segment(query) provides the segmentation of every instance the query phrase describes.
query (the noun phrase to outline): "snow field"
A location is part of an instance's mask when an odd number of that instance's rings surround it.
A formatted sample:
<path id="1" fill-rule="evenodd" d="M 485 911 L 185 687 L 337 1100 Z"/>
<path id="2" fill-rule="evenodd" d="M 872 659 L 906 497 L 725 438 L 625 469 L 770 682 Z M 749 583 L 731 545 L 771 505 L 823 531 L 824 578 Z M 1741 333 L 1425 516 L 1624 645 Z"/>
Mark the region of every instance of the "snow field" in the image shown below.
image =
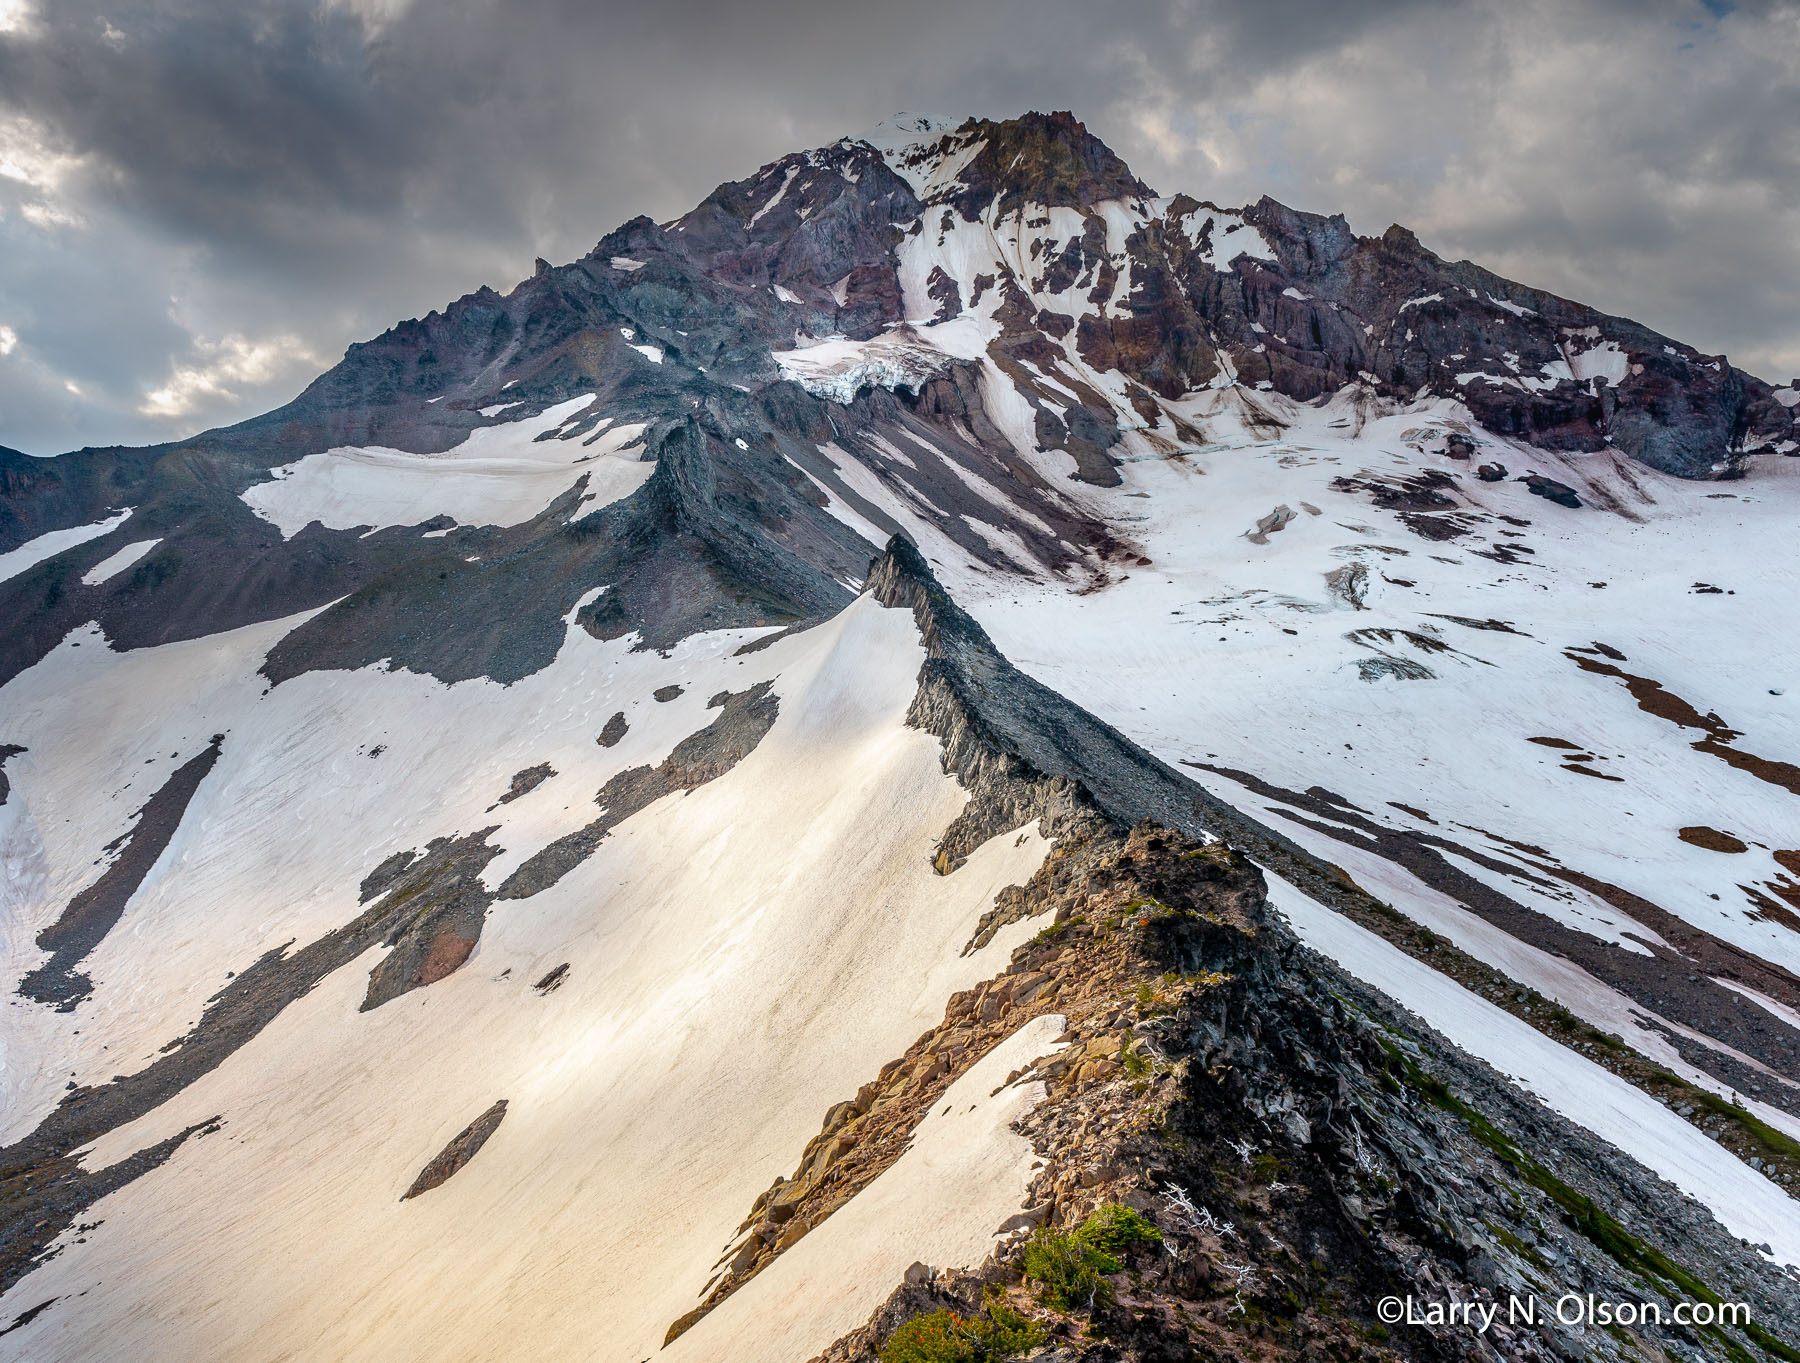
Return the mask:
<path id="1" fill-rule="evenodd" d="M 619 500 L 643 485 L 655 468 L 626 450 L 644 431 L 642 423 L 609 427 L 597 444 L 557 439 L 538 441 L 539 435 L 559 430 L 595 400 L 587 395 L 548 407 L 537 416 L 472 430 L 462 444 L 442 454 L 426 455 L 379 447 L 338 447 L 272 470 L 272 481 L 253 485 L 241 495 L 247 506 L 290 538 L 315 520 L 331 529 L 414 525 L 444 514 L 464 525 L 515 526 L 533 518 L 586 473 L 588 495 L 602 505 Z"/>
<path id="2" fill-rule="evenodd" d="M 636 1361 L 655 1352 L 670 1321 L 692 1307 L 752 1198 L 795 1160 L 830 1104 L 849 1095 L 940 1016 L 946 996 L 996 972 L 1032 925 L 1016 924 L 971 958 L 957 954 L 1000 887 L 1028 879 L 1047 848 L 1030 828 L 997 836 L 950 878 L 930 872 L 930 845 L 966 799 L 940 768 L 937 741 L 903 724 L 922 654 L 910 617 L 863 599 L 829 623 L 740 660 L 730 656 L 745 632 L 693 638 L 669 661 L 593 641 L 576 629 L 554 667 L 509 689 L 369 670 L 296 679 L 259 702 L 290 745 L 257 735 L 287 785 L 249 795 L 222 762 L 201 791 L 283 812 L 280 824 L 212 825 L 206 860 L 265 866 L 259 913 L 311 895 L 316 928 L 354 913 L 356 868 L 425 837 L 508 820 L 495 839 L 515 852 L 588 821 L 599 770 L 659 760 L 676 738 L 704 725 L 707 689 L 773 677 L 782 712 L 762 744 L 726 777 L 641 811 L 550 891 L 495 906 L 475 955 L 455 975 L 364 1015 L 356 1012 L 376 950 L 325 980 L 216 1071 L 86 1154 L 96 1168 L 215 1113 L 225 1126 L 89 1211 L 102 1224 L 0 1303 L 12 1316 L 47 1296 L 88 1292 L 79 1312 L 48 1311 L 7 1342 L 34 1358 L 246 1357 L 279 1347 L 297 1356 L 503 1358 L 525 1351 Z M 910 1259 L 983 1243 L 995 1228 L 991 1199 L 929 1210 L 911 1193 L 918 1232 L 881 1241 L 883 1254 Z M 499 1132 L 443 1187 L 403 1205 L 398 1195 L 452 1135 L 500 1096 L 512 1104 Z M 215 918 L 228 939 L 247 882 L 192 873 L 181 906 L 195 936 Z M 331 823 L 328 797 L 304 788 L 333 763 L 374 774 L 392 757 L 395 775 L 354 813 Z M 164 987 L 234 958 L 216 944 L 186 944 L 157 958 L 155 931 L 134 968 Z M 526 760 L 550 760 L 562 774 L 525 799 L 483 813 Z M 1015 1151 L 995 1136 L 953 1187 L 1022 1174 Z M 598 749 L 592 734 L 624 698 L 640 700 L 620 748 Z M 792 1316 L 781 1327 L 828 1339 L 848 1298 L 823 1293 L 816 1325 Z M 409 744 L 372 761 L 356 750 L 404 715 Z M 297 752 L 335 707 L 337 757 Z M 738 1334 L 690 1357 L 739 1357 L 755 1343 Z M 280 930 L 237 924 L 238 957 Z M 545 997 L 530 984 L 566 960 L 567 982 Z M 690 688 L 667 706 L 646 699 L 650 682 Z M 315 870 L 302 843 L 336 843 Z M 310 706 L 276 703 L 311 680 Z M 1004 1124 L 1000 1107 L 964 1131 Z"/>

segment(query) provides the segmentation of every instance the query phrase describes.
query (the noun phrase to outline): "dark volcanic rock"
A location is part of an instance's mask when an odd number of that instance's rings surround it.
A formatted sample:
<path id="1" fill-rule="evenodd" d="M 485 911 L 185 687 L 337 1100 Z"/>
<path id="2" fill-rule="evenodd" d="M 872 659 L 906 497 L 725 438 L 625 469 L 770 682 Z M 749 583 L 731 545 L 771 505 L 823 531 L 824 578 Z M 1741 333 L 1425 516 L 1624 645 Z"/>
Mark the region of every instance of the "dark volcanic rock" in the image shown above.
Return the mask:
<path id="1" fill-rule="evenodd" d="M 24 747 L 12 744 L 0 744 L 0 806 L 4 805 L 10 793 L 10 782 L 5 770 L 6 763 L 14 756 L 22 754 L 27 751 Z"/>
<path id="2" fill-rule="evenodd" d="M 1370 1312 L 1380 1296 L 1556 1296 L 1573 1282 L 1608 1298 L 1696 1290 L 1757 1302 L 1755 1329 L 1706 1337 L 1707 1350 L 1772 1360 L 1794 1319 L 1789 1283 L 1690 1201 L 1298 944 L 1266 905 L 1261 874 L 1241 853 L 1145 823 L 1125 834 L 1114 813 L 1140 805 L 1165 783 L 1157 764 L 1100 725 L 1082 732 L 1068 704 L 1050 696 L 1042 706 L 942 593 L 909 546 L 896 543 L 871 574 L 871 591 L 914 610 L 929 651 L 911 721 L 944 738 L 947 764 L 971 789 L 971 804 L 1040 818 L 1059 844 L 1014 900 L 1048 927 L 1016 950 L 1006 972 L 950 999 L 942 1022 L 827 1114 L 794 1169 L 753 1203 L 702 1302 L 670 1325 L 672 1341 L 891 1166 L 951 1083 L 1033 1015 L 1062 1014 L 1071 1044 L 1009 1079 L 1045 1083 L 1047 1099 L 1018 1124 L 1038 1156 L 1018 1227 L 1071 1231 L 1101 1204 L 1127 1204 L 1161 1227 L 1162 1248 L 1133 1261 L 1105 1295 L 1057 1306 L 1019 1277 L 1021 1239 L 1004 1240 L 975 1271 L 940 1275 L 918 1267 L 867 1323 L 820 1357 L 839 1363 L 871 1363 L 903 1320 L 939 1309 L 974 1317 L 994 1300 L 1039 1322 L 1063 1359 L 1097 1363 L 1204 1357 L 1490 1358 L 1479 1337 L 1376 1330 Z M 1503 1336 L 1506 1357 L 1634 1357 L 1637 1345 L 1554 1327 Z M 1045 774 L 1079 749 L 1105 781 L 1102 805 L 1080 784 Z M 1280 857 L 1280 842 L 1255 829 L 1259 859 Z M 1686 1339 L 1663 1328 L 1655 1345 L 1680 1354 Z"/>
<path id="3" fill-rule="evenodd" d="M 486 841 L 491 828 L 464 837 L 438 840 L 387 883 L 381 903 L 400 911 L 383 944 L 393 949 L 371 969 L 368 987 L 359 1011 L 367 1011 L 446 977 L 465 962 L 478 942 L 493 895 L 480 880 L 481 870 L 501 851 Z"/>
<path id="4" fill-rule="evenodd" d="M 594 798 L 604 811 L 599 818 L 538 850 L 512 873 L 493 896 L 499 899 L 526 898 L 550 887 L 589 856 L 614 826 L 669 793 L 697 788 L 726 773 L 753 750 L 776 721 L 780 703 L 765 680 L 743 692 L 728 695 L 717 718 L 710 725 L 678 743 L 659 767 L 637 766 L 612 777 Z M 658 700 L 673 699 L 657 693 Z"/>
<path id="5" fill-rule="evenodd" d="M 1583 505 L 1575 489 L 1559 482 L 1531 471 L 1516 480 L 1526 483 L 1531 493 L 1561 505 L 1577 509 Z"/>
<path id="6" fill-rule="evenodd" d="M 938 287 L 943 312 L 995 305 L 1001 332 L 987 355 L 1027 402 L 1039 447 L 1068 454 L 1076 479 L 1112 486 L 1121 412 L 1065 366 L 1047 383 L 1064 336 L 1100 371 L 1116 370 L 1137 419 L 1191 445 L 1203 436 L 1159 416 L 1151 395 L 1178 398 L 1225 376 L 1306 402 L 1357 383 L 1393 398 L 1456 394 L 1485 428 L 1561 451 L 1617 450 L 1682 477 L 1734 476 L 1746 454 L 1795 437 L 1795 417 L 1764 382 L 1636 324 L 1434 255 L 1402 228 L 1359 239 L 1341 218 L 1303 214 L 1266 198 L 1234 216 L 1183 194 L 1162 202 L 1069 113 L 1032 114 L 1010 121 L 975 120 L 923 140 L 918 165 L 950 152 L 969 159 L 924 202 L 871 145 L 850 139 L 773 162 L 666 226 L 634 218 L 577 261 L 540 268 L 506 294 L 486 287 L 356 346 L 288 406 L 239 425 L 148 450 L 87 450 L 44 461 L 0 449 L 0 549 L 131 506 L 130 523 L 0 584 L 0 682 L 35 662 L 77 625 L 95 619 L 116 648 L 144 647 L 324 607 L 269 654 L 268 678 L 389 661 L 446 680 L 519 680 L 555 657 L 565 615 L 597 584 L 609 588 L 579 618 L 594 634 L 660 648 L 699 629 L 794 624 L 841 608 L 868 549 L 827 507 L 820 488 L 886 533 L 899 527 L 836 476 L 819 445 L 833 441 L 878 464 L 867 437 L 899 427 L 1017 498 L 1021 515 L 985 509 L 1049 568 L 1116 550 L 1106 530 L 1051 493 L 984 411 L 978 372 L 965 360 L 905 397 L 874 387 L 846 410 L 781 381 L 771 355 L 803 336 L 867 339 L 904 320 L 897 257 L 901 243 L 955 224 L 1052 207 L 1081 215 L 1072 238 L 1031 237 L 1033 289 L 1077 290 L 1079 316 L 1038 306 L 1009 268 Z M 517 527 L 452 526 L 441 516 L 371 534 L 312 525 L 288 539 L 240 499 L 274 467 L 342 445 L 375 444 L 430 454 L 455 448 L 472 432 L 587 394 L 595 404 L 552 438 L 584 441 L 601 419 L 646 423 L 641 450 L 658 472 L 624 501 L 578 519 L 578 488 Z M 977 560 L 1006 571 L 1006 555 L 968 526 L 950 485 L 924 490 L 940 529 Z M 132 538 L 161 537 L 158 552 L 115 579 L 89 588 L 79 574 Z M 1101 208 L 1124 204 L 1143 224 L 1117 241 Z M 632 345 L 655 345 L 664 362 L 649 364 Z M 484 418 L 503 393 L 514 410 Z"/>
<path id="7" fill-rule="evenodd" d="M 197 790 L 218 759 L 225 735 L 214 735 L 208 747 L 175 770 L 138 811 L 133 826 L 104 850 L 119 853 L 95 882 L 72 899 L 55 922 L 38 933 L 35 944 L 53 954 L 21 979 L 17 993 L 40 1002 L 57 1004 L 58 1011 L 71 1011 L 90 994 L 90 980 L 75 967 L 100 943 L 122 915 L 128 902 L 168 845 Z M 5 755 L 24 750 L 12 747 Z"/>
<path id="8" fill-rule="evenodd" d="M 548 763 L 542 763 L 515 774 L 507 791 L 503 793 L 491 808 L 510 803 L 528 794 L 544 782 L 557 774 L 554 768 Z"/>
<path id="9" fill-rule="evenodd" d="M 468 1125 L 435 1157 L 421 1171 L 413 1183 L 401 1197 L 403 1202 L 440 1186 L 466 1166 L 498 1128 L 507 1112 L 508 1101 L 502 1098 Z"/>

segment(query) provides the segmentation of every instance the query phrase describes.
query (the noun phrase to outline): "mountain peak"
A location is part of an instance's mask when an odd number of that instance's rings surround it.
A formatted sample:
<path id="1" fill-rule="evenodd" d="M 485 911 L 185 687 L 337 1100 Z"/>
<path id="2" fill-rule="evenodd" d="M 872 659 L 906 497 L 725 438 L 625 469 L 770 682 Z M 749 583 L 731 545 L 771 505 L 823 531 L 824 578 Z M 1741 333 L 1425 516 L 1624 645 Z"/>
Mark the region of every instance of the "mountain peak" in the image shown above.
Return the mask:
<path id="1" fill-rule="evenodd" d="M 970 117 L 959 122 L 936 116 L 899 113 L 859 139 L 874 147 L 925 203 L 953 203 L 971 218 L 993 201 L 1005 212 L 1027 201 L 1050 207 L 1074 207 L 1131 197 L 1152 198 L 1155 192 L 1133 175 L 1126 163 L 1068 111 L 1034 112 L 1000 121 Z"/>
<path id="2" fill-rule="evenodd" d="M 874 147 L 892 160 L 916 148 L 933 146 L 945 135 L 975 120 L 969 116 L 949 117 L 900 111 L 864 132 L 844 140 L 865 143 Z"/>

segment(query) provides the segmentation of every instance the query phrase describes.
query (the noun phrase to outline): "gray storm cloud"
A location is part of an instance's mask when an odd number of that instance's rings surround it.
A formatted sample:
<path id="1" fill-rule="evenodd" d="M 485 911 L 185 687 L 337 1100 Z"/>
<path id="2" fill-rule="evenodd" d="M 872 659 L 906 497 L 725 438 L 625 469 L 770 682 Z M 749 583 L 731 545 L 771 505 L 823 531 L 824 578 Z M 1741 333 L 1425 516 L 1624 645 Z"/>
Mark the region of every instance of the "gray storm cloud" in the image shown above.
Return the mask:
<path id="1" fill-rule="evenodd" d="M 668 217 L 776 155 L 864 128 L 898 108 L 1003 116 L 1034 108 L 1071 108 L 1156 187 L 1238 204 L 1267 193 L 1303 209 L 1344 212 L 1364 234 L 1404 222 L 1432 248 L 1639 319 L 1774 380 L 1800 373 L 1800 12 L 1796 3 L 1299 0 L 869 4 L 616 3 L 502 0 L 0 0 L 0 443 L 46 454 L 86 444 L 159 442 L 253 414 L 289 398 L 348 345 L 487 282 L 503 288 L 529 272 L 533 256 L 569 260 L 632 214 Z"/>

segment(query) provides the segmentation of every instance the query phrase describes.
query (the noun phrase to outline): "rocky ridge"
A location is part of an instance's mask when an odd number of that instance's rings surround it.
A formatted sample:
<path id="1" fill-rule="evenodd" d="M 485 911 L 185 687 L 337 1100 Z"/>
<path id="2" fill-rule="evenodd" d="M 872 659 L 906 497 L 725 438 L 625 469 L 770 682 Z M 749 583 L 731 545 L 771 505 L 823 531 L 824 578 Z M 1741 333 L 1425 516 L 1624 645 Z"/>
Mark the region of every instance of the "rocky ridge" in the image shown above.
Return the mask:
<path id="1" fill-rule="evenodd" d="M 1028 1356 L 1055 1359 L 1792 1357 L 1792 1284 L 1728 1237 L 1700 1231 L 1705 1215 L 1618 1163 L 1617 1153 L 1549 1114 L 1380 999 L 1297 947 L 1264 907 L 1255 870 L 1217 843 L 1197 845 L 1148 825 L 1068 847 L 1055 870 L 1027 888 L 1052 921 L 998 980 L 953 1000 L 942 1025 L 829 1120 L 818 1147 L 850 1169 L 898 1137 L 884 1130 L 883 1113 L 927 1108 L 946 1068 L 966 1063 L 962 1048 L 1041 1010 L 1067 1013 L 1066 1045 L 1015 1079 L 1047 1083 L 1047 1096 L 1021 1125 L 1042 1159 L 1024 1212 L 974 1271 L 915 1270 L 867 1325 L 819 1356 L 824 1363 L 872 1361 L 905 1320 L 938 1310 L 976 1319 L 997 1300 L 1039 1325 L 1043 1343 Z M 1131 1207 L 1161 1231 L 1084 1310 L 1055 1306 L 1025 1269 L 1033 1240 L 1070 1233 L 1107 1205 Z M 1757 1328 L 1738 1336 L 1703 1330 L 1571 1328 L 1556 1319 L 1552 1304 L 1568 1291 L 1611 1301 L 1750 1300 Z M 1383 1325 L 1374 1306 L 1388 1297 L 1502 1306 L 1491 1333 Z M 1506 1321 L 1511 1296 L 1542 1303 L 1536 1326 Z M 769 1232 L 775 1189 L 747 1243 Z M 776 1226 L 775 1253 L 795 1232 Z"/>
<path id="2" fill-rule="evenodd" d="M 1711 1356 L 1793 1358 L 1792 1282 L 1714 1226 L 1708 1214 L 1615 1150 L 1547 1110 L 1298 943 L 1268 907 L 1261 872 L 1232 846 L 1142 821 L 1128 831 L 1117 814 L 1158 784 L 1155 760 L 1098 724 L 1088 738 L 1141 780 L 1096 798 L 1079 781 L 1044 774 L 1022 751 L 1029 740 L 1054 764 L 1069 705 L 1020 706 L 1020 681 L 902 541 L 871 569 L 869 589 L 889 604 L 912 604 L 929 647 L 910 721 L 945 741 L 944 762 L 972 792 L 965 818 L 985 836 L 1035 817 L 1058 844 L 1029 883 L 1001 896 L 996 913 L 1046 922 L 998 977 L 949 999 L 942 1021 L 829 1112 L 792 1172 L 758 1197 L 717 1263 L 701 1304 L 671 1324 L 665 1344 L 677 1339 L 890 1168 L 946 1088 L 1030 1018 L 1056 1013 L 1067 1028 L 1058 1049 L 1006 1081 L 1046 1084 L 1045 1098 L 1021 1124 L 1041 1159 L 1023 1212 L 1003 1227 L 992 1258 L 974 1272 L 917 1269 L 866 1326 L 821 1355 L 819 1363 L 871 1361 L 905 1321 L 937 1310 L 975 1318 L 997 1301 L 1040 1326 L 1048 1359 L 1139 1360 L 1224 1356 L 1365 1358 Z M 1611 1301 L 1754 1300 L 1754 1328 L 1739 1335 L 1656 1328 L 1606 1333 L 1556 1322 L 1482 1335 L 1387 1328 L 1372 1312 L 1383 1295 L 1476 1305 L 1537 1297 L 1544 1311 L 1571 1289 Z M 1032 1234 L 1069 1233 L 1104 1205 L 1129 1205 L 1162 1231 L 1161 1249 L 1133 1254 L 1127 1273 L 1086 1310 L 1048 1309 L 1022 1270 Z M 953 824 L 936 861 L 940 873 L 955 874 Z"/>

